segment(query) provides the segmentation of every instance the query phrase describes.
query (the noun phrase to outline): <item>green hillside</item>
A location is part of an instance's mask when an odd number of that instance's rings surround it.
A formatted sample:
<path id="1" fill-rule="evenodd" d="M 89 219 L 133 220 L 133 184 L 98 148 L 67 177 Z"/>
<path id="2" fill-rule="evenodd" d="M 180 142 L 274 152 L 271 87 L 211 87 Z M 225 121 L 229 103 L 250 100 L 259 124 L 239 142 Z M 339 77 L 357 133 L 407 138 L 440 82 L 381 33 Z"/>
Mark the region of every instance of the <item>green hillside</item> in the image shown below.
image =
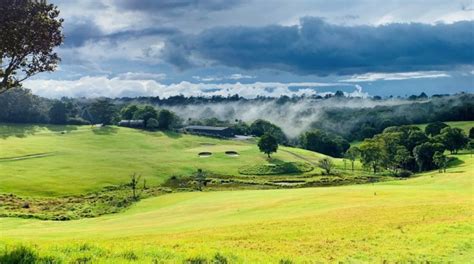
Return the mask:
<path id="1" fill-rule="evenodd" d="M 88 126 L 44 126 L 0 125 L 0 193 L 12 193 L 24 196 L 59 196 L 85 193 L 99 190 L 106 186 L 126 183 L 129 179 L 129 175 L 135 172 L 143 175 L 149 185 L 159 185 L 171 176 L 190 175 L 200 168 L 214 174 L 234 176 L 242 176 L 238 171 L 244 166 L 264 165 L 268 163 L 265 155 L 260 153 L 255 143 L 232 140 L 225 140 L 172 133 L 152 132 L 116 127 L 92 128 Z M 275 162 L 295 162 L 316 163 L 323 155 L 309 151 L 281 146 L 279 151 L 273 157 Z M 199 157 L 199 152 L 212 152 L 212 157 Z M 226 155 L 225 151 L 237 151 L 239 156 Z M 319 170 L 313 169 L 306 174 L 314 174 Z M 343 161 L 336 160 L 340 167 Z"/>
<path id="2" fill-rule="evenodd" d="M 56 222 L 8 218 L 0 219 L 1 244 L 7 244 L 9 249 L 20 242 L 35 248 L 41 256 L 48 256 L 65 261 L 89 260 L 102 263 L 125 263 L 133 260 L 139 263 L 181 262 L 187 259 L 212 259 L 216 254 L 234 263 L 274 263 L 289 259 L 297 263 L 318 260 L 325 262 L 445 262 L 466 263 L 473 259 L 474 224 L 472 194 L 472 176 L 474 172 L 474 158 L 467 154 L 459 154 L 460 165 L 448 169 L 447 173 L 430 172 L 409 180 L 365 185 L 321 188 L 192 193 L 179 193 L 143 200 L 126 212 L 97 218 L 63 222 Z"/>

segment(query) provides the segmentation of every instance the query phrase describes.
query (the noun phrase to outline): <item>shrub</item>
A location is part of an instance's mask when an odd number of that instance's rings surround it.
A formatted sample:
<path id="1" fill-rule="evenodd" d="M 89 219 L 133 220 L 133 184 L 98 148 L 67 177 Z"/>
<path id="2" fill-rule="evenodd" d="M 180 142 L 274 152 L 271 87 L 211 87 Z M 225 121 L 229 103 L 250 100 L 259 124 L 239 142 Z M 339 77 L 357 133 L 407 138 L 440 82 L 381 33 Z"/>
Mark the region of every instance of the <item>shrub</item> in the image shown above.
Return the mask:
<path id="1" fill-rule="evenodd" d="M 189 264 L 206 264 L 208 263 L 206 259 L 201 257 L 196 257 L 192 258 L 188 258 L 185 262 L 184 260 L 184 263 Z"/>
<path id="2" fill-rule="evenodd" d="M 399 171 L 396 175 L 397 177 L 401 177 L 406 178 L 412 176 L 413 173 L 411 171 L 407 170 L 403 170 Z"/>
<path id="3" fill-rule="evenodd" d="M 158 120 L 154 118 L 151 118 L 147 120 L 146 127 L 149 129 L 154 130 L 152 129 L 157 129 L 159 128 L 159 124 Z"/>
<path id="4" fill-rule="evenodd" d="M 5 252 L 0 255 L 0 263 L 4 264 L 28 264 L 32 263 L 45 264 L 58 264 L 63 262 L 59 259 L 51 256 L 44 257 L 40 257 L 37 252 L 33 249 L 29 247 L 23 246 L 16 246 L 13 250 Z"/>
<path id="5" fill-rule="evenodd" d="M 264 164 L 249 166 L 240 167 L 239 172 L 240 174 L 249 175 L 272 175 L 283 174 L 302 173 L 311 171 L 314 169 L 309 163 L 301 162 L 286 162 L 278 164 Z"/>
<path id="6" fill-rule="evenodd" d="M 130 261 L 134 261 L 138 260 L 138 256 L 132 251 L 126 251 L 128 252 L 124 252 L 122 255 L 123 258 Z"/>
<path id="7" fill-rule="evenodd" d="M 213 264 L 225 264 L 229 263 L 226 257 L 222 255 L 219 253 L 217 253 L 214 257 L 212 261 Z"/>

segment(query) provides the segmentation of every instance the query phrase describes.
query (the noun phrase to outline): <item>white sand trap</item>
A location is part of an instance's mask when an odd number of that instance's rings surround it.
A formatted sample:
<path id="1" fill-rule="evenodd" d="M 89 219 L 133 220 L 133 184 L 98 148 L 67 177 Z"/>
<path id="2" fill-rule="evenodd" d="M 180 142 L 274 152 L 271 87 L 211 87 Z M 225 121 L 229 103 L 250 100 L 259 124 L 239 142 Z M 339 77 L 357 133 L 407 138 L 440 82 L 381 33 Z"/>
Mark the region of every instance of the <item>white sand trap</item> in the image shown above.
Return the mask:
<path id="1" fill-rule="evenodd" d="M 228 156 L 232 157 L 236 157 L 240 156 L 238 152 L 234 151 L 227 151 L 224 153 Z"/>
<path id="2" fill-rule="evenodd" d="M 212 153 L 210 152 L 202 152 L 198 153 L 198 156 L 202 158 L 211 157 L 212 155 Z"/>

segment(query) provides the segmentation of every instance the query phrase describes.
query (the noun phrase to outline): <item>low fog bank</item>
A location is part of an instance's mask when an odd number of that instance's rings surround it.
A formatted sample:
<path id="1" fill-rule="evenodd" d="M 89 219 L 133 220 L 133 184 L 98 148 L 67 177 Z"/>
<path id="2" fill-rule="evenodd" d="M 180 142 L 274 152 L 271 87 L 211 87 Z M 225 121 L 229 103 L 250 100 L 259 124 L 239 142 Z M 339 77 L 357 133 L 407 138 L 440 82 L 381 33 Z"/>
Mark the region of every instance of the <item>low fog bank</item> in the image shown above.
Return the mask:
<path id="1" fill-rule="evenodd" d="M 252 122 L 257 119 L 265 119 L 281 127 L 287 136 L 291 138 L 297 137 L 303 132 L 311 128 L 314 123 L 319 122 L 327 110 L 334 109 L 352 109 L 373 108 L 379 106 L 392 106 L 415 103 L 411 101 L 399 99 L 376 100 L 365 98 L 346 98 L 312 99 L 308 98 L 295 101 L 280 102 L 279 100 L 261 101 L 256 100 L 219 103 L 192 104 L 181 106 L 161 106 L 176 113 L 185 120 L 191 119 L 195 120 L 209 118 L 217 118 L 221 120 L 233 121 L 237 119 L 247 122 Z"/>

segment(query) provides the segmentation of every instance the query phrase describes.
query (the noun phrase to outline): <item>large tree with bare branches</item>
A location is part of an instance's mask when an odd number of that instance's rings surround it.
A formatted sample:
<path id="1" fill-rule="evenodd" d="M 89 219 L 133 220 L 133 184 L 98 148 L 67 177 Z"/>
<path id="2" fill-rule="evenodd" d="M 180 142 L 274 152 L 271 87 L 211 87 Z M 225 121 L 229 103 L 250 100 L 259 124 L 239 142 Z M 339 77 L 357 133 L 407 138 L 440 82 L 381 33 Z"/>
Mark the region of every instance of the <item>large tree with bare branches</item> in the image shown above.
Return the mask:
<path id="1" fill-rule="evenodd" d="M 21 82 L 37 73 L 54 71 L 61 58 L 54 52 L 54 48 L 60 45 L 63 41 L 62 27 L 63 19 L 59 18 L 59 11 L 56 5 L 49 4 L 43 0 L 0 0 L 0 94 L 7 91 L 12 88 L 21 86 Z"/>

